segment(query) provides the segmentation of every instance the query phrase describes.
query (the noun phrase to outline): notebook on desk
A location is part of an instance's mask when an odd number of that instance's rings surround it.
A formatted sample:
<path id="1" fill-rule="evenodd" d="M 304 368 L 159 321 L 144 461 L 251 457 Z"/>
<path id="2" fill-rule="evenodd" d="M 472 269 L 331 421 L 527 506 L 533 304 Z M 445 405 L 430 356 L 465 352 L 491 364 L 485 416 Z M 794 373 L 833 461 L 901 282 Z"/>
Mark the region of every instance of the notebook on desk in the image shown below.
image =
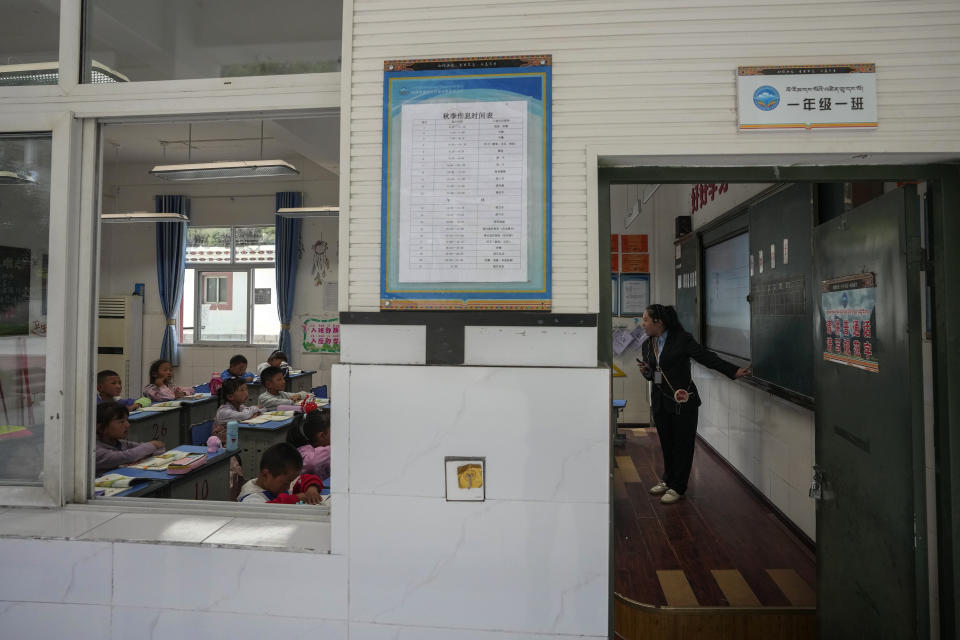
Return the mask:
<path id="1" fill-rule="evenodd" d="M 94 495 L 100 497 L 109 497 L 127 490 L 136 483 L 149 481 L 149 478 L 144 478 L 132 477 L 114 473 L 109 473 L 95 479 L 95 486 Z"/>
<path id="2" fill-rule="evenodd" d="M 166 471 L 170 463 L 190 455 L 187 451 L 177 450 L 172 450 L 146 459 L 138 462 L 120 465 L 125 468 L 138 469 L 149 471 Z"/>

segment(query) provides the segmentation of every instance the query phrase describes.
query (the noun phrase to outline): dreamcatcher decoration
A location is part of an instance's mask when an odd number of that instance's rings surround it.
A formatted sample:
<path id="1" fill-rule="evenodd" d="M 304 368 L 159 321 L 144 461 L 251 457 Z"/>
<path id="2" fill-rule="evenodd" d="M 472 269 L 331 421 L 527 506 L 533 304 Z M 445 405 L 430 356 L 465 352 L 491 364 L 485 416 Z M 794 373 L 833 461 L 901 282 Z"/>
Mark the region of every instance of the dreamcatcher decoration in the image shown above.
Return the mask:
<path id="1" fill-rule="evenodd" d="M 329 243 L 321 238 L 313 244 L 313 258 L 312 273 L 314 278 L 315 286 L 319 287 L 323 282 L 330 268 L 329 249 Z"/>

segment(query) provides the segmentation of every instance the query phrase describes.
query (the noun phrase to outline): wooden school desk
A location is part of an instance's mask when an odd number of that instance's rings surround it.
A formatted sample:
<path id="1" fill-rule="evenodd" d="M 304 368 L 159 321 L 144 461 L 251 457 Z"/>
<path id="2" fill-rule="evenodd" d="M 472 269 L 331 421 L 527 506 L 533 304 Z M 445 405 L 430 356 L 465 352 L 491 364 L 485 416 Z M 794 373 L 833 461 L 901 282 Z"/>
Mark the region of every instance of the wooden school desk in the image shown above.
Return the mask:
<path id="1" fill-rule="evenodd" d="M 162 441 L 166 449 L 171 449 L 183 443 L 180 432 L 181 426 L 181 413 L 179 401 L 173 404 L 161 407 L 155 405 L 147 410 L 139 410 L 131 413 L 129 417 L 130 425 L 130 430 L 126 439 L 137 442 L 145 442 L 153 440 Z"/>
<path id="2" fill-rule="evenodd" d="M 150 471 L 122 467 L 108 472 L 133 477 L 149 479 L 146 483 L 138 483 L 129 489 L 110 497 L 148 497 L 205 500 L 230 501 L 229 480 L 229 459 L 240 452 L 229 452 L 221 448 L 217 454 L 207 454 L 207 459 L 203 465 L 184 474 L 171 475 L 163 471 Z M 181 445 L 175 449 L 194 453 L 206 453 L 206 446 Z"/>

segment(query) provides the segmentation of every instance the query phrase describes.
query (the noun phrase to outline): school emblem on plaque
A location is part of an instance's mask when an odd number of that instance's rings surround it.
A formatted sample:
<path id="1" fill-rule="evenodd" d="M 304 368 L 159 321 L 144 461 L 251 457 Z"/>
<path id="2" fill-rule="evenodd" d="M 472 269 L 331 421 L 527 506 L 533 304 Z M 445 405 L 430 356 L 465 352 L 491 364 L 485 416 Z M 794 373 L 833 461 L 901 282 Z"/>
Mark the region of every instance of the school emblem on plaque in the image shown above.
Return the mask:
<path id="1" fill-rule="evenodd" d="M 761 111 L 770 111 L 776 108 L 780 102 L 780 95 L 778 90 L 768 85 L 764 85 L 757 88 L 753 95 L 753 102 Z"/>

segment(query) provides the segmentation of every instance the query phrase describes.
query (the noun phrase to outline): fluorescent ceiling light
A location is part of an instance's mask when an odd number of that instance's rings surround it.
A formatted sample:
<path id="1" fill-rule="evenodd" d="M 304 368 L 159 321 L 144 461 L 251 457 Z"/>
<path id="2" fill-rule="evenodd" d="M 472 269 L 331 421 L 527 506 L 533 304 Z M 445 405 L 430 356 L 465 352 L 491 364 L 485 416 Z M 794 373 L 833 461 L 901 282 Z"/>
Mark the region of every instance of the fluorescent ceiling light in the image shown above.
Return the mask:
<path id="1" fill-rule="evenodd" d="M 32 184 L 36 182 L 36 178 L 31 175 L 12 171 L 2 170 L 4 171 L 0 171 L 0 185 Z"/>
<path id="2" fill-rule="evenodd" d="M 182 222 L 190 220 L 186 215 L 178 213 L 144 212 L 139 212 L 103 213 L 100 216 L 102 222 L 119 223 L 144 222 Z"/>
<path id="3" fill-rule="evenodd" d="M 163 180 L 172 181 L 214 180 L 220 179 L 283 176 L 299 175 L 299 171 L 292 165 L 282 160 L 253 160 L 249 161 L 215 162 L 171 165 L 158 165 L 152 168 L 149 173 Z"/>
<path id="4" fill-rule="evenodd" d="M 57 85 L 59 80 L 59 61 L 54 61 L 47 62 L 5 65 L 0 65 L 0 86 L 43 85 Z M 91 61 L 90 78 L 89 83 L 94 84 L 105 84 L 131 81 L 127 76 L 97 61 Z"/>
<path id="5" fill-rule="evenodd" d="M 289 208 L 278 208 L 276 214 L 281 217 L 294 218 L 319 217 L 325 217 L 336 218 L 339 214 L 339 207 L 293 207 Z"/>

